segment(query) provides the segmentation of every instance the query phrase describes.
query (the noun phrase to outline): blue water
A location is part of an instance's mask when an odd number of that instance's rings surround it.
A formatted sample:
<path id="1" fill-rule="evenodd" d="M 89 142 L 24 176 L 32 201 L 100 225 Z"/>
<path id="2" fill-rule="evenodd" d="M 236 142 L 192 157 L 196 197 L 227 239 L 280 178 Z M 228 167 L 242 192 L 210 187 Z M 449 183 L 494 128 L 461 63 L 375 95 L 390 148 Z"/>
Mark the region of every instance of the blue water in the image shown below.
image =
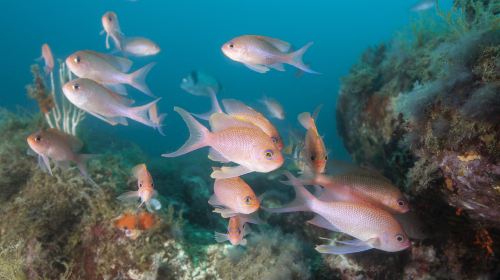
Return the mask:
<path id="1" fill-rule="evenodd" d="M 26 97 L 24 86 L 32 81 L 29 67 L 40 54 L 40 46 L 47 41 L 56 57 L 63 59 L 74 51 L 85 49 L 105 51 L 104 36 L 100 36 L 102 14 L 110 10 L 117 13 L 121 27 L 126 35 L 147 37 L 158 43 L 163 49 L 158 56 L 135 59 L 134 70 L 151 61 L 158 62 L 148 77 L 148 84 L 155 95 L 163 98 L 160 102 L 160 110 L 169 114 L 165 123 L 167 136 L 163 137 L 153 130 L 131 121 L 129 127 L 112 127 L 90 116 L 85 121 L 84 128 L 93 128 L 92 133 L 108 132 L 118 138 L 136 142 L 152 156 L 175 149 L 187 139 L 187 129 L 177 114 L 171 111 L 173 106 L 180 106 L 194 112 L 204 112 L 210 107 L 208 99 L 188 95 L 179 88 L 180 80 L 192 70 L 202 69 L 219 79 L 223 87 L 220 97 L 240 99 L 253 106 L 263 94 L 281 101 L 287 113 L 287 121 L 279 127 L 288 127 L 287 122 L 297 127 L 296 115 L 303 111 L 313 111 L 318 104 L 324 105 L 317 123 L 332 156 L 338 159 L 349 159 L 336 130 L 335 110 L 340 81 L 366 48 L 388 40 L 399 30 L 403 29 L 415 15 L 409 10 L 414 1 L 312 1 L 307 4 L 302 1 L 193 1 L 140 0 L 135 2 L 115 0 L 85 1 L 42 1 L 38 0 L 24 1 L 2 0 L 2 15 L 0 19 L 2 64 L 0 75 L 2 81 L 0 105 L 12 109 L 21 106 L 37 112 L 36 103 Z M 305 61 L 323 75 L 306 74 L 297 79 L 294 68 L 287 66 L 287 72 L 272 71 L 266 74 L 259 74 L 223 56 L 220 50 L 221 45 L 232 38 L 244 34 L 258 34 L 279 38 L 299 47 L 311 41 L 315 42 L 305 55 Z M 145 96 L 130 88 L 130 95 L 141 104 L 149 99 Z M 286 133 L 281 132 L 286 140 Z"/>

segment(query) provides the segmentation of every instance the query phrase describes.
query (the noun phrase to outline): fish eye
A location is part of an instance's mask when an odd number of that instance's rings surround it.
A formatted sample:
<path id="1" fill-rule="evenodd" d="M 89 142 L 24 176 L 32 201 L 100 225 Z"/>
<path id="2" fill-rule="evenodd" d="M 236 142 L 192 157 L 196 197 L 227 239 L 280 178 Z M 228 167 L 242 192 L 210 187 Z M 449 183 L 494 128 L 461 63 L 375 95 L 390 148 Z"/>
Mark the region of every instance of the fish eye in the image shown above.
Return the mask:
<path id="1" fill-rule="evenodd" d="M 401 199 L 397 201 L 398 205 L 400 206 L 404 206 L 405 205 L 405 201 Z"/>
<path id="2" fill-rule="evenodd" d="M 38 135 L 35 137 L 35 141 L 37 142 L 40 142 L 42 138 L 40 135 Z"/>
<path id="3" fill-rule="evenodd" d="M 241 233 L 241 231 L 238 227 L 238 231 L 237 232 L 239 236 Z"/>
<path id="4" fill-rule="evenodd" d="M 80 63 L 81 62 L 81 58 L 78 56 L 77 55 L 74 59 L 75 64 L 76 63 Z"/>
<path id="5" fill-rule="evenodd" d="M 114 19 L 110 16 L 108 16 L 108 19 L 111 23 L 113 20 Z"/>
<path id="6" fill-rule="evenodd" d="M 271 138 L 274 144 L 275 142 L 275 145 L 278 141 L 277 137 L 271 137 Z"/>
<path id="7" fill-rule="evenodd" d="M 324 158 L 326 160 L 328 160 L 328 156 L 326 154 Z"/>
<path id="8" fill-rule="evenodd" d="M 267 150 L 266 149 L 265 154 L 266 159 L 271 160 L 273 158 L 274 152 L 271 150 Z"/>
<path id="9" fill-rule="evenodd" d="M 312 161 L 313 161 L 317 158 L 313 155 L 312 154 L 310 158 L 311 160 Z"/>
<path id="10" fill-rule="evenodd" d="M 395 236 L 397 241 L 399 242 L 403 242 L 405 239 L 403 235 L 402 234 L 398 234 Z"/>
<path id="11" fill-rule="evenodd" d="M 154 187 L 154 183 L 151 183 L 151 187 Z"/>
<path id="12" fill-rule="evenodd" d="M 234 44 L 229 44 L 230 49 L 231 48 L 234 48 Z"/>
<path id="13" fill-rule="evenodd" d="M 245 203 L 248 205 L 251 203 L 252 199 L 250 196 L 246 196 L 244 199 Z"/>
<path id="14" fill-rule="evenodd" d="M 80 85 L 78 83 L 74 83 L 72 87 L 73 87 L 74 90 L 79 90 L 80 89 Z"/>
<path id="15" fill-rule="evenodd" d="M 142 187 L 142 183 L 139 183 L 139 187 Z"/>

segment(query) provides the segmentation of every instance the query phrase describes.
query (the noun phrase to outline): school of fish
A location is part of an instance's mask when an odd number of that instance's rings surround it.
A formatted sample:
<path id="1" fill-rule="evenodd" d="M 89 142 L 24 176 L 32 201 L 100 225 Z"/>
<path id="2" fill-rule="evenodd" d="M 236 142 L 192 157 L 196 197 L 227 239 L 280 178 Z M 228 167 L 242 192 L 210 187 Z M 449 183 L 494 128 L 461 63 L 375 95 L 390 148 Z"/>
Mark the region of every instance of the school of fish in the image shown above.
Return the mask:
<path id="1" fill-rule="evenodd" d="M 215 242 L 229 241 L 231 245 L 249 245 L 246 236 L 251 232 L 249 224 L 262 224 L 258 214 L 261 209 L 272 213 L 311 212 L 316 215 L 308 224 L 344 234 L 345 238 L 315 247 L 318 252 L 329 254 L 345 254 L 377 249 L 389 252 L 401 251 L 411 246 L 412 230 L 403 216 L 412 211 L 409 202 L 401 191 L 386 178 L 373 171 L 355 167 L 343 172 L 334 172 L 336 168 L 328 168 L 329 154 L 317 124 L 321 105 L 313 113 L 305 112 L 298 115 L 296 122 L 304 128 L 294 132 L 286 145 L 278 130 L 286 119 L 285 110 L 278 100 L 264 96 L 258 101 L 267 114 L 239 100 L 228 98 L 218 100 L 222 87 L 218 80 L 205 72 L 193 71 L 181 80 L 180 88 L 192 95 L 210 99 L 211 108 L 205 113 L 195 114 L 175 105 L 174 110 L 186 124 L 189 136 L 185 143 L 175 151 L 162 154 L 164 158 L 174 158 L 208 147 L 207 159 L 214 163 L 210 176 L 213 180 L 213 193 L 208 202 L 222 218 L 228 219 L 227 233 L 214 232 Z M 101 18 L 106 49 L 116 48 L 115 53 L 121 56 L 89 50 L 77 50 L 65 58 L 64 63 L 74 76 L 61 89 L 66 99 L 74 106 L 110 125 L 128 125 L 129 119 L 157 130 L 164 136 L 163 124 L 166 114 L 159 112 L 158 102 L 162 99 L 156 97 L 146 83 L 147 74 L 153 69 L 155 61 L 137 68 L 129 57 L 154 56 L 160 52 L 160 47 L 150 39 L 142 37 L 128 37 L 122 32 L 117 14 L 109 10 Z M 221 51 L 227 57 L 259 73 L 265 73 L 271 70 L 285 71 L 285 65 L 290 65 L 306 73 L 321 74 L 302 62 L 305 52 L 313 45 L 312 41 L 296 51 L 287 41 L 259 35 L 241 35 L 222 44 Z M 141 163 L 132 168 L 131 176 L 138 186 L 118 196 L 118 201 L 135 206 L 135 212 L 125 212 L 114 220 L 114 226 L 131 239 L 136 239 L 139 233 L 154 226 L 158 222 L 153 213 L 162 209 L 161 196 L 145 163 Z M 84 178 L 95 187 L 99 187 L 87 171 L 86 162 L 97 155 L 80 153 L 84 144 L 73 135 L 52 128 L 39 130 L 28 137 L 29 154 L 37 157 L 40 168 L 52 175 L 51 161 L 60 169 L 75 164 Z M 263 196 L 258 196 L 242 176 L 251 173 L 269 173 L 278 170 L 288 178 L 284 183 L 293 187 L 296 196 L 292 202 L 277 208 L 263 207 Z M 56 66 L 51 49 L 45 42 L 41 47 L 45 73 L 51 76 Z M 130 90 L 134 89 L 154 99 L 142 105 L 136 105 Z M 306 185 L 313 186 L 314 194 L 307 189 Z M 274 118 L 280 126 L 268 119 Z M 143 206 L 147 212 L 139 212 Z"/>

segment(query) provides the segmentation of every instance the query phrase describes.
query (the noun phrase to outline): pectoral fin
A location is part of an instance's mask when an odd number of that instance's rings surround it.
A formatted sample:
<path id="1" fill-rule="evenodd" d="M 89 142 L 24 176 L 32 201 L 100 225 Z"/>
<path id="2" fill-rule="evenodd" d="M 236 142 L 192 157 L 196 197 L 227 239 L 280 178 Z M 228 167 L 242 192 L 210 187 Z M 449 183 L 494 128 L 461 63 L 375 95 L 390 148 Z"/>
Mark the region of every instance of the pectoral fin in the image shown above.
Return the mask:
<path id="1" fill-rule="evenodd" d="M 252 172 L 252 170 L 240 165 L 241 166 L 227 167 L 225 166 L 220 168 L 220 170 L 216 170 L 211 173 L 211 178 L 218 179 L 224 179 L 236 177 Z"/>
<path id="2" fill-rule="evenodd" d="M 43 170 L 42 171 L 49 173 L 52 177 L 52 170 L 51 170 L 49 158 L 47 156 L 39 155 L 38 158 L 38 163 L 39 167 Z"/>
<path id="3" fill-rule="evenodd" d="M 265 73 L 269 71 L 270 69 L 267 67 L 262 65 L 252 64 L 243 64 L 250 69 L 259 73 Z"/>

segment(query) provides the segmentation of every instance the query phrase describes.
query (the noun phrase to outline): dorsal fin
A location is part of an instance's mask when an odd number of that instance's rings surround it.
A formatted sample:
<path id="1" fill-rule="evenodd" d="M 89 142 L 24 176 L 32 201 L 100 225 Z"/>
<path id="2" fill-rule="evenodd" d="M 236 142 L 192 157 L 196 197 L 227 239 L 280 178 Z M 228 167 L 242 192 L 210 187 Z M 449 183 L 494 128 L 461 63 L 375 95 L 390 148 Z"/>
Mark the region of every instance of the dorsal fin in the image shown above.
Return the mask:
<path id="1" fill-rule="evenodd" d="M 244 121 L 232 116 L 222 113 L 215 113 L 211 115 L 209 120 L 212 132 L 215 132 L 223 130 L 234 127 L 244 127 L 256 129 L 260 129 L 259 128 L 251 123 Z"/>
<path id="2" fill-rule="evenodd" d="M 272 45 L 280 51 L 280 52 L 285 53 L 289 52 L 289 51 L 291 48 L 291 44 L 287 42 L 277 39 L 269 37 L 263 36 L 256 36 L 259 38 L 267 42 Z"/>
<path id="3" fill-rule="evenodd" d="M 223 99 L 222 101 L 225 111 L 230 115 L 236 114 L 257 115 L 261 115 L 261 114 L 252 108 L 246 105 L 242 102 L 235 99 Z"/>

